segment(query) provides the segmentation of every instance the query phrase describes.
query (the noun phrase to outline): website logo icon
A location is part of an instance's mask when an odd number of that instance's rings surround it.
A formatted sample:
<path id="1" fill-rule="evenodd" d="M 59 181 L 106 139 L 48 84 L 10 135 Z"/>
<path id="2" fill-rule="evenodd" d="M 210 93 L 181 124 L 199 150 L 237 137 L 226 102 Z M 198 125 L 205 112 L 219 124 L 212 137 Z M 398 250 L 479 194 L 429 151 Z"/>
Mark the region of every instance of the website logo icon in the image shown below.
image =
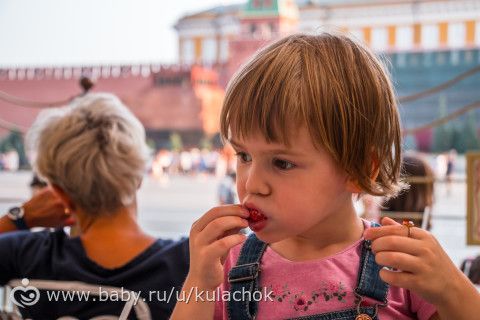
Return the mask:
<path id="1" fill-rule="evenodd" d="M 10 293 L 10 300 L 17 306 L 23 308 L 27 306 L 31 306 L 35 304 L 39 301 L 40 297 L 40 293 L 38 289 L 32 286 L 29 286 L 29 279 L 25 278 L 21 280 L 22 286 L 18 286 L 13 288 Z"/>

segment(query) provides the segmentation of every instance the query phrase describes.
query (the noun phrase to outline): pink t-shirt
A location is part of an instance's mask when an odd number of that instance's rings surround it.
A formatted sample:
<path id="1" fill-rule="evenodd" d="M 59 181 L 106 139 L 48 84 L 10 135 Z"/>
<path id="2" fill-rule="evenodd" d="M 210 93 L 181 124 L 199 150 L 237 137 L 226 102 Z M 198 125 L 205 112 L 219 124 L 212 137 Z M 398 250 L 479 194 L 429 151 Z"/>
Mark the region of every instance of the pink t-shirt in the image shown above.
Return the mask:
<path id="1" fill-rule="evenodd" d="M 356 306 L 354 292 L 357 282 L 360 259 L 362 238 L 349 247 L 334 255 L 316 260 L 293 262 L 283 258 L 268 246 L 261 260 L 260 287 L 265 296 L 259 301 L 257 319 L 281 319 L 299 317 L 349 309 Z M 390 286 L 388 292 L 388 306 L 379 308 L 379 316 L 380 320 L 428 319 L 436 312 L 435 307 L 408 290 Z M 237 262 L 241 247 L 239 244 L 231 250 L 225 262 L 225 280 L 219 289 L 218 296 L 224 296 L 224 291 L 229 291 L 228 272 Z M 217 299 L 215 309 L 215 319 L 228 319 L 226 301 Z M 366 299 L 367 305 L 373 305 L 374 300 Z M 270 291 L 274 291 L 269 296 L 273 301 L 266 297 Z"/>

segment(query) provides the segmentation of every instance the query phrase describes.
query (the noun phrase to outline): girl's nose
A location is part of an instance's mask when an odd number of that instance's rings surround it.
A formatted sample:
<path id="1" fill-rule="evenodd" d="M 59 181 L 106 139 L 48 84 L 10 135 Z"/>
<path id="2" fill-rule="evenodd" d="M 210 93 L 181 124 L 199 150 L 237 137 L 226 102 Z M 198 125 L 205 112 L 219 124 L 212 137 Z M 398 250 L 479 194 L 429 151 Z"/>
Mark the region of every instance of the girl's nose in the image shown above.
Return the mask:
<path id="1" fill-rule="evenodd" d="M 264 171 L 256 165 L 252 164 L 248 170 L 247 177 L 245 184 L 245 189 L 247 193 L 252 194 L 265 196 L 271 194 L 271 187 L 268 181 Z"/>

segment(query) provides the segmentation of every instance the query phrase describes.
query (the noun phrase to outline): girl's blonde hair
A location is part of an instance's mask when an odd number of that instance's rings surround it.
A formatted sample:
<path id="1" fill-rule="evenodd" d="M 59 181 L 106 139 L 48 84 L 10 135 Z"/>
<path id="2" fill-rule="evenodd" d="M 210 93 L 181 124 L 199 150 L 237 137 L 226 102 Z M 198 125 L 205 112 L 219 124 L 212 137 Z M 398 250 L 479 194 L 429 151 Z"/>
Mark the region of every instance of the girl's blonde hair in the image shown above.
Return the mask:
<path id="1" fill-rule="evenodd" d="M 243 139 L 253 133 L 260 133 L 270 142 L 280 142 L 291 145 L 290 133 L 300 126 L 306 126 L 316 148 L 324 148 L 364 192 L 374 195 L 392 196 L 400 189 L 401 137 L 400 124 L 395 95 L 387 71 L 371 51 L 346 36 L 325 33 L 318 35 L 292 35 L 279 40 L 260 51 L 233 77 L 228 86 L 221 115 L 221 132 L 223 139 L 229 139 L 232 132 Z M 378 175 L 375 180 L 371 179 L 378 170 Z"/>
<path id="2" fill-rule="evenodd" d="M 148 151 L 145 141 L 145 130 L 140 122 L 116 96 L 109 94 L 89 94 L 75 100 L 71 105 L 61 108 L 44 110 L 38 117 L 27 135 L 27 144 L 35 155 L 34 168 L 38 173 L 52 184 L 59 186 L 72 200 L 78 206 L 88 214 L 111 213 L 122 207 L 134 203 L 136 192 L 140 185 L 145 171 Z"/>

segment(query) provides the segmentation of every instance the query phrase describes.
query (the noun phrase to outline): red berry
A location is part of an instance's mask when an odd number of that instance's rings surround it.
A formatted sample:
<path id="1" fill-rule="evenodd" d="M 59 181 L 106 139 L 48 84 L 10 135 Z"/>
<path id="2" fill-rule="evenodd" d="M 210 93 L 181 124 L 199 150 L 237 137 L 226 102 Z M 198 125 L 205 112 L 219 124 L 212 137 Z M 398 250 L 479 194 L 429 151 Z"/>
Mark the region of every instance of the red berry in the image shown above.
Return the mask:
<path id="1" fill-rule="evenodd" d="M 250 214 L 249 219 L 249 220 L 253 222 L 257 222 L 264 219 L 262 214 L 257 211 L 259 210 L 253 209 L 249 209 Z"/>

